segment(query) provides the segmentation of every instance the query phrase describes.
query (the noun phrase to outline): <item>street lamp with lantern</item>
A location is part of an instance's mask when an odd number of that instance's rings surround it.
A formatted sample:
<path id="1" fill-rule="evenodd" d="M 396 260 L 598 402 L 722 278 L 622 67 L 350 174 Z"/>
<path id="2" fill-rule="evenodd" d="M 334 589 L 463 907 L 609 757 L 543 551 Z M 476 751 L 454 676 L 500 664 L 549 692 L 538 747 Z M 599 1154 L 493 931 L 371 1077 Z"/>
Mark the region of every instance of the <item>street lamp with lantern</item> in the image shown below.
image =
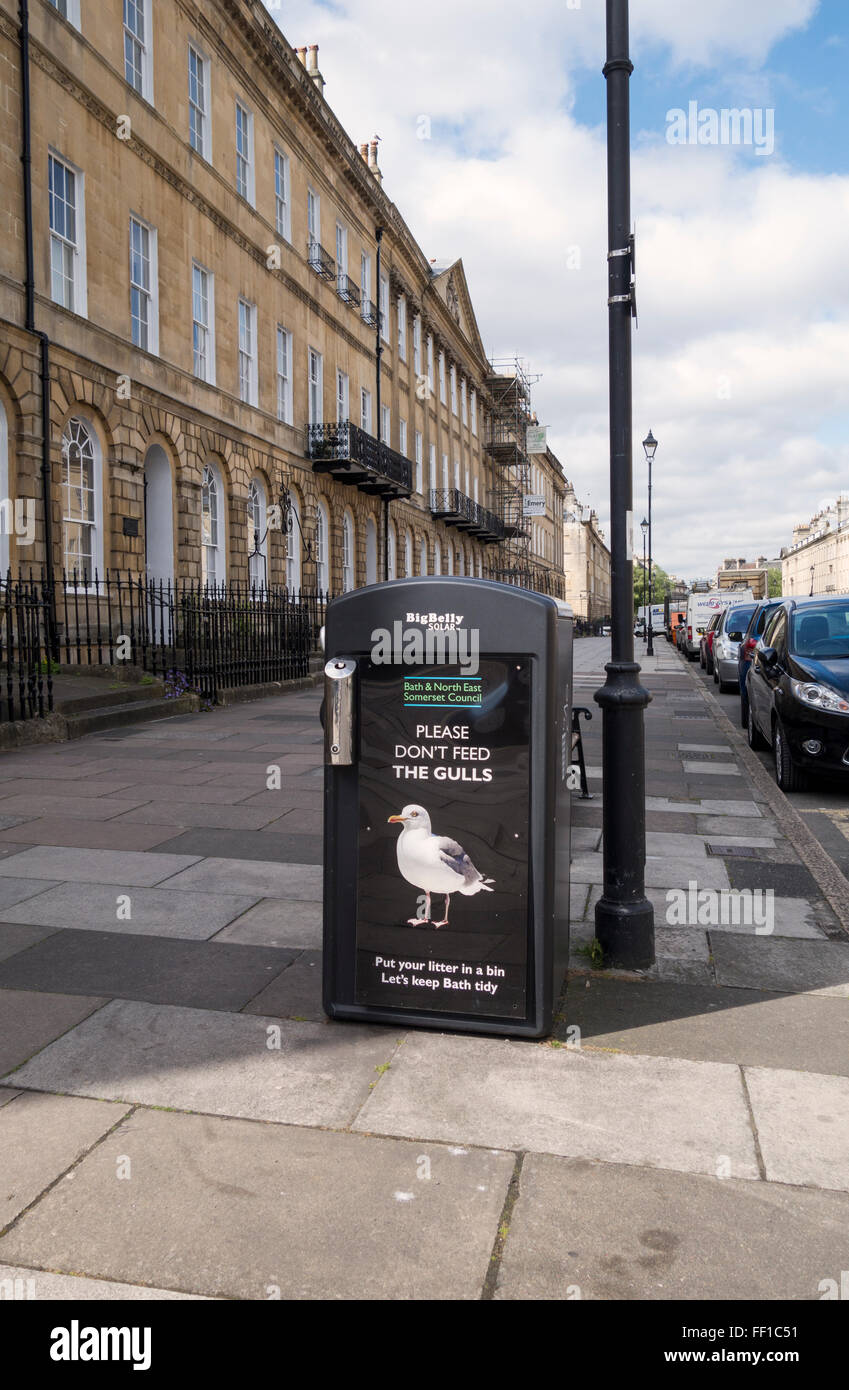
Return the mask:
<path id="1" fill-rule="evenodd" d="M 646 576 L 647 572 L 646 561 L 646 540 L 649 527 L 648 521 L 644 518 L 640 525 L 643 537 L 643 562 L 642 585 L 642 604 L 645 609 L 646 589 Z M 647 638 L 648 628 L 648 624 L 644 615 L 643 628 L 643 636 L 644 642 Z"/>
<path id="2" fill-rule="evenodd" d="M 658 445 L 651 431 L 643 442 L 643 446 L 648 466 L 648 539 L 649 593 L 648 634 L 647 656 L 653 656 L 653 633 L 652 614 L 653 594 L 652 571 L 652 539 L 651 520 L 652 490 L 651 475 L 652 465 Z"/>
<path id="3" fill-rule="evenodd" d="M 606 0 L 607 57 L 603 70 L 607 91 L 608 283 L 609 359 L 611 620 L 611 656 L 605 667 L 606 681 L 594 696 L 602 711 L 603 835 L 603 892 L 595 907 L 596 933 L 606 964 L 628 969 L 647 969 L 655 960 L 654 910 L 645 893 L 645 757 L 644 712 L 652 697 L 639 683 L 640 667 L 634 659 L 632 359 L 631 328 L 636 312 L 635 245 L 631 227 L 630 184 L 630 108 L 629 81 L 633 68 L 629 54 L 629 0 Z"/>

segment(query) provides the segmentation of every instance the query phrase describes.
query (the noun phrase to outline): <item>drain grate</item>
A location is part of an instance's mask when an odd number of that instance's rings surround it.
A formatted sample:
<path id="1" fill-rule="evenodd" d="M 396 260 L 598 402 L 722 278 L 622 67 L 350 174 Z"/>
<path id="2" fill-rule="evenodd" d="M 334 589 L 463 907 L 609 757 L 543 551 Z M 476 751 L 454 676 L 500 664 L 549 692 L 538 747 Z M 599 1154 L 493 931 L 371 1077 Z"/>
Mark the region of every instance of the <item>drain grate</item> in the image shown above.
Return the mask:
<path id="1" fill-rule="evenodd" d="M 707 719 L 709 715 L 704 711 L 672 710 L 673 717 L 677 719 Z"/>
<path id="2" fill-rule="evenodd" d="M 750 846 L 740 846 L 724 845 L 716 843 L 707 843 L 707 854 L 717 857 L 728 857 L 746 859 L 756 859 L 762 856 L 762 851 Z"/>

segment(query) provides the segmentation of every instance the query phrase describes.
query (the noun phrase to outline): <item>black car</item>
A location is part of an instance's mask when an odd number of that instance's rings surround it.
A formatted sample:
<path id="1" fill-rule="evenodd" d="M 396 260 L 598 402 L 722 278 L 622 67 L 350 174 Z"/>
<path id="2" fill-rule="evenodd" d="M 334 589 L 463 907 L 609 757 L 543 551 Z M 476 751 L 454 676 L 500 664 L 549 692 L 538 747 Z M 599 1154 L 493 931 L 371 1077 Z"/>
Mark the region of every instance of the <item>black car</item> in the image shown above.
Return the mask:
<path id="1" fill-rule="evenodd" d="M 777 783 L 785 792 L 801 790 L 807 770 L 849 774 L 849 596 L 838 598 L 784 599 L 771 616 L 762 638 L 757 642 L 747 676 L 748 718 L 748 740 L 751 748 L 773 747 Z"/>

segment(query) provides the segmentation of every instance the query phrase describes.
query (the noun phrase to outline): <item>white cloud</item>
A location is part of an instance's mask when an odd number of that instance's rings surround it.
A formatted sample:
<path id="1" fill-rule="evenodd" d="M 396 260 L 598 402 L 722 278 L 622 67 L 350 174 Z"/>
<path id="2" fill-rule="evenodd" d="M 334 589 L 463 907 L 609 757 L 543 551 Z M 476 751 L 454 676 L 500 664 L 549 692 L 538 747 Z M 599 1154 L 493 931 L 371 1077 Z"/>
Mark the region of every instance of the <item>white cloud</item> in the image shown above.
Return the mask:
<path id="1" fill-rule="evenodd" d="M 561 0 L 495 9 L 483 0 L 415 7 L 363 0 L 344 8 L 296 0 L 286 6 L 284 32 L 292 44 L 319 42 L 327 98 L 355 141 L 380 131 L 384 186 L 429 256 L 463 255 L 484 344 L 497 356 L 517 351 L 541 377 L 533 399 L 567 474 L 605 518 L 607 511 L 607 361 L 605 151 L 603 129 L 582 126 L 573 115 L 574 77 L 596 67 L 603 111 L 603 5 L 597 0 L 569 10 Z M 639 441 L 650 426 L 660 441 L 655 474 L 655 553 L 664 566 L 688 576 L 709 573 L 726 554 L 777 553 L 793 526 L 844 485 L 849 449 L 841 443 L 845 420 L 845 364 L 849 350 L 849 272 L 843 247 L 849 212 L 849 179 L 806 175 L 770 158 L 718 148 L 669 146 L 662 131 L 635 133 L 631 199 L 638 233 L 637 283 L 640 324 L 634 340 L 635 512 L 645 508 L 645 470 Z M 757 67 L 777 39 L 810 19 L 818 0 L 719 0 L 682 6 L 679 0 L 643 0 L 632 6 L 632 52 L 637 62 L 648 44 L 665 46 L 667 63 L 693 66 L 730 61 Z M 416 139 L 416 119 L 424 113 L 434 122 L 431 141 Z M 580 269 L 568 269 L 569 247 L 579 247 Z"/>

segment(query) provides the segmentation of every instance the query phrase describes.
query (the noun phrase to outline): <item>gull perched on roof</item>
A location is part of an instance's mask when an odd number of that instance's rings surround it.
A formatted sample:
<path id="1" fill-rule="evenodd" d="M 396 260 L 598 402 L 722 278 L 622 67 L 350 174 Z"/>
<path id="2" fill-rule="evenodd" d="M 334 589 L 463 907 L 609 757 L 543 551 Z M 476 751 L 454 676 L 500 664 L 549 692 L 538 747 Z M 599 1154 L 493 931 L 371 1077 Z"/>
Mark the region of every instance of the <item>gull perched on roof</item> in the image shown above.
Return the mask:
<path id="1" fill-rule="evenodd" d="M 431 893 L 437 893 L 445 895 L 445 914 L 443 920 L 431 923 L 437 928 L 447 925 L 450 896 L 454 893 L 472 895 L 480 891 L 492 891 L 493 879 L 484 877 L 475 867 L 461 845 L 449 837 L 432 834 L 430 815 L 420 805 L 407 805 L 400 815 L 391 815 L 386 823 L 403 823 L 396 847 L 398 867 L 403 878 L 426 893 L 426 916 L 408 919 L 408 925 L 418 925 L 431 920 Z"/>

